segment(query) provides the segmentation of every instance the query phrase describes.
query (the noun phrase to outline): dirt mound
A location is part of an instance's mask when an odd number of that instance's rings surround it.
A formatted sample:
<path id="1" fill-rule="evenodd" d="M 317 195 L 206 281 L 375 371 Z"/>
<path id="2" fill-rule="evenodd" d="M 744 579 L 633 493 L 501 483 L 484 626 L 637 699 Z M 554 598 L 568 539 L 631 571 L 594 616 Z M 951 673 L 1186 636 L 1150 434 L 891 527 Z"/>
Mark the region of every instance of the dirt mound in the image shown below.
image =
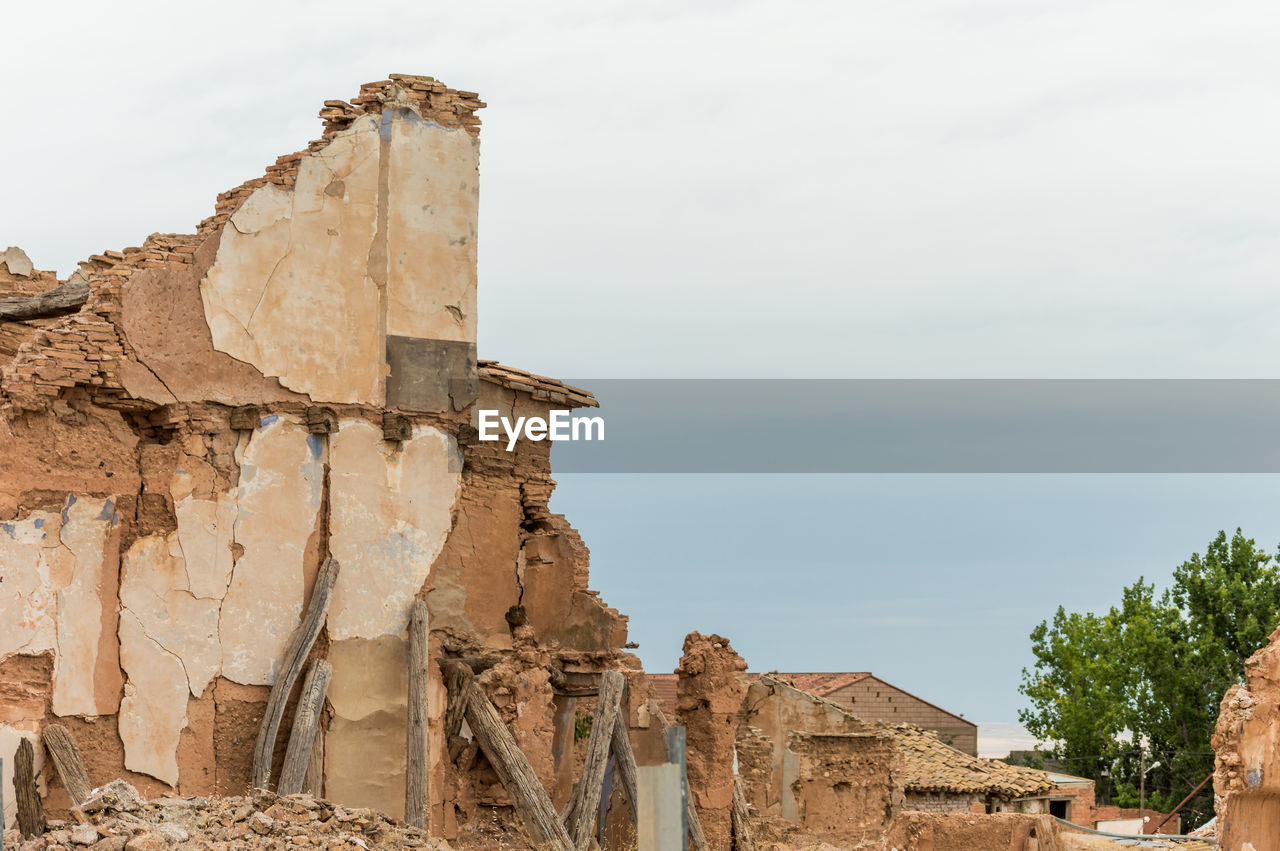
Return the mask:
<path id="1" fill-rule="evenodd" d="M 49 848 L 84 849 L 91 851 L 156 851 L 167 848 L 214 849 L 318 847 L 338 851 L 369 851 L 376 849 L 420 848 L 447 851 L 451 846 L 442 840 L 429 838 L 426 832 L 369 809 L 346 808 L 306 795 L 279 796 L 263 791 L 246 797 L 204 798 L 163 798 L 144 802 L 127 782 L 116 781 L 94 792 L 71 822 L 50 821 L 46 832 L 16 846 L 24 851 Z"/>

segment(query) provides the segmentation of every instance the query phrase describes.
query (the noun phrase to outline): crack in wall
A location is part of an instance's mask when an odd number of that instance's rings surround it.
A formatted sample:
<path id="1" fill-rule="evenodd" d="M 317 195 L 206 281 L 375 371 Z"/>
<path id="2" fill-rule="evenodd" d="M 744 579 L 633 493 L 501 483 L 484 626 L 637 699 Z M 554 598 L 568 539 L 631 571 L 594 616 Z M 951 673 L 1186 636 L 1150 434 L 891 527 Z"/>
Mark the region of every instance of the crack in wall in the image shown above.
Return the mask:
<path id="1" fill-rule="evenodd" d="M 182 656 L 166 647 L 161 641 L 150 634 L 140 617 L 126 606 L 122 605 L 120 611 L 122 616 L 127 614 L 137 626 L 140 633 L 157 646 L 162 652 L 176 660 L 182 668 L 187 691 L 191 691 L 191 677 Z M 137 694 L 137 686 L 131 675 L 129 682 L 134 685 Z"/>

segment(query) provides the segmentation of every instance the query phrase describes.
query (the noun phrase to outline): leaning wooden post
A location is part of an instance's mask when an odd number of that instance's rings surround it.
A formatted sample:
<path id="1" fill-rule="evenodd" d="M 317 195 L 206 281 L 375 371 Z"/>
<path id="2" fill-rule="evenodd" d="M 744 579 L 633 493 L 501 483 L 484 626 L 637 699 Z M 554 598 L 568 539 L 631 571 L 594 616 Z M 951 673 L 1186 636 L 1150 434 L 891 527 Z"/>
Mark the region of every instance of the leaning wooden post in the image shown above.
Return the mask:
<path id="1" fill-rule="evenodd" d="M 444 667 L 447 695 L 447 705 L 445 721 L 445 741 L 459 735 L 467 706 L 470 686 L 475 676 L 472 668 L 464 664 L 449 664 Z"/>
<path id="2" fill-rule="evenodd" d="M 323 731 L 318 731 L 315 737 L 313 747 L 303 785 L 302 791 L 316 798 L 325 798 L 324 779 L 324 736 Z"/>
<path id="3" fill-rule="evenodd" d="M 419 599 L 413 606 L 409 627 L 408 672 L 408 715 L 406 745 L 405 821 L 411 825 L 422 828 L 427 828 L 428 804 L 427 727 L 427 689 L 429 673 L 428 638 L 428 613 L 426 603 Z"/>
<path id="4" fill-rule="evenodd" d="M 465 719 L 475 737 L 476 741 L 493 767 L 509 796 L 515 809 L 530 832 L 535 843 L 544 843 L 559 851 L 569 851 L 574 847 L 550 800 L 528 761 L 488 697 L 472 682 L 467 683 Z M 446 665 L 461 664 L 454 662 Z"/>
<path id="5" fill-rule="evenodd" d="M 578 851 L 586 851 L 590 846 L 599 807 L 610 748 L 618 717 L 621 698 L 625 683 L 623 675 L 615 670 L 602 673 L 597 703 L 580 782 L 581 793 L 571 814 L 567 827 Z"/>
<path id="6" fill-rule="evenodd" d="M 336 559 L 328 558 L 320 569 L 304 619 L 291 637 L 283 662 L 272 687 L 254 752 L 252 779 L 252 787 L 266 789 L 269 784 L 274 747 L 289 694 L 323 625 L 340 566 Z"/>
<path id="7" fill-rule="evenodd" d="M 312 665 L 304 682 L 298 703 L 277 789 L 279 795 L 297 794 L 303 790 L 309 768 L 311 763 L 326 693 L 332 676 L 332 666 L 327 660 L 317 659 Z"/>
<path id="8" fill-rule="evenodd" d="M 57 724 L 45 725 L 42 735 L 44 745 L 67 791 L 72 807 L 79 807 L 88 797 L 93 788 L 84 769 L 82 760 L 75 743 L 69 732 L 64 726 Z"/>
<path id="9" fill-rule="evenodd" d="M 17 810 L 17 823 L 22 837 L 34 837 L 45 831 L 45 816 L 36 784 L 34 766 L 34 749 L 30 739 L 21 738 L 15 757 L 14 776 Z"/>
<path id="10" fill-rule="evenodd" d="M 637 781 L 637 766 L 628 733 L 626 713 L 619 712 L 612 736 L 612 750 L 625 795 L 634 821 L 638 818 Z"/>

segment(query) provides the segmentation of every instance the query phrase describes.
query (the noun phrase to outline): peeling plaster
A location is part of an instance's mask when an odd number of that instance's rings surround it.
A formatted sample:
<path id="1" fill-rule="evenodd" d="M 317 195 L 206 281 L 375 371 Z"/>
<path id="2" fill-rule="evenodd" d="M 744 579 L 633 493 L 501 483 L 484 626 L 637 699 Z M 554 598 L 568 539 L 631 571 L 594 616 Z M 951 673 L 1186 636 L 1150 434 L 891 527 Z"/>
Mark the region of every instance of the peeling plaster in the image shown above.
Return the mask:
<path id="1" fill-rule="evenodd" d="M 215 262 L 200 286 L 214 347 L 279 379 L 285 387 L 325 401 L 380 404 L 383 396 L 381 321 L 377 286 L 367 277 L 366 260 L 374 235 L 379 143 L 376 118 L 366 116 L 335 136 L 322 152 L 302 157 L 292 192 L 269 184 L 256 190 L 232 218 L 232 227 L 224 230 Z M 340 197 L 324 192 L 337 179 L 345 187 Z"/>
<path id="2" fill-rule="evenodd" d="M 0 523 L 0 646 L 0 659 L 15 653 L 32 654 L 56 649 L 56 589 L 51 585 L 50 558 L 58 544 L 57 529 L 60 522 L 59 514 L 36 512 L 22 520 Z"/>
<path id="3" fill-rule="evenodd" d="M 215 348 L 278 379 L 285 387 L 323 401 L 382 405 L 385 398 L 385 340 L 388 335 L 469 343 L 476 341 L 476 242 L 478 199 L 478 141 L 462 130 L 444 128 L 408 110 L 388 108 L 381 116 L 365 115 L 335 135 L 324 149 L 301 156 L 293 189 L 267 184 L 256 189 L 232 216 L 219 245 L 216 259 L 199 288 Z"/>
<path id="4" fill-rule="evenodd" d="M 174 656 L 182 664 L 186 681 L 192 697 L 198 698 L 220 670 L 223 655 L 218 633 L 220 600 L 195 597 L 190 591 L 187 566 L 177 545 L 177 533 L 168 536 L 152 535 L 136 540 L 123 558 L 120 597 L 122 611 L 131 614 L 146 640 L 152 641 Z M 122 651 L 125 634 L 122 629 Z"/>
<path id="5" fill-rule="evenodd" d="M 61 716 L 111 714 L 117 710 L 121 680 L 115 643 L 115 603 L 118 557 L 118 519 L 113 501 L 71 497 L 64 510 L 59 534 L 61 545 L 56 554 L 57 560 L 66 562 L 69 581 L 57 591 L 57 638 L 52 705 L 54 713 Z"/>
<path id="6" fill-rule="evenodd" d="M 322 458 L 312 451 L 309 430 L 293 417 L 267 416 L 241 451 L 240 483 L 233 494 L 236 506 L 233 541 L 244 550 L 234 565 L 223 603 L 219 629 L 222 647 L 222 675 L 246 685 L 272 685 L 290 635 L 300 620 L 304 602 L 304 556 L 309 538 L 316 528 L 321 505 L 324 474 Z"/>
<path id="7" fill-rule="evenodd" d="M 118 523 L 112 501 L 69 496 L 61 513 L 35 512 L 20 520 L 0 523 L 0 659 L 16 653 L 33 654 L 53 651 L 55 658 L 53 709 L 60 715 L 97 715 L 115 712 L 119 680 L 99 677 L 100 668 L 119 675 L 113 652 L 115 571 L 114 541 Z"/>
<path id="8" fill-rule="evenodd" d="M 418 426 L 400 449 L 383 439 L 381 428 L 362 420 L 342 421 L 330 447 L 331 485 L 330 549 L 342 565 L 327 623 L 332 640 L 400 635 L 406 630 L 411 604 L 423 585 L 452 527 L 452 508 L 459 492 L 461 476 L 455 439 L 430 426 Z"/>
<path id="9" fill-rule="evenodd" d="M 119 734 L 125 749 L 124 765 L 128 770 L 147 774 L 173 786 L 178 782 L 177 751 L 182 730 L 186 727 L 188 677 L 181 660 L 149 637 L 138 618 L 126 609 L 121 614 L 119 627 L 121 664 L 128 675 L 118 721 Z"/>

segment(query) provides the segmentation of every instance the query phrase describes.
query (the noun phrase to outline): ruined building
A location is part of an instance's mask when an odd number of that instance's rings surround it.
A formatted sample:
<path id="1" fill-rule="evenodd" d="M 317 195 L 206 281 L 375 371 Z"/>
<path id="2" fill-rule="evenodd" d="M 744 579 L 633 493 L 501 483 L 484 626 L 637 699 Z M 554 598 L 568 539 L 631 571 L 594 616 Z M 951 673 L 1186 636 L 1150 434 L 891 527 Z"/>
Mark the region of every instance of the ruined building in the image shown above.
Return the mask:
<path id="1" fill-rule="evenodd" d="M 139 247 L 93 255 L 64 283 L 34 269 L 20 250 L 0 255 L 0 747 L 7 769 L 18 744 L 56 721 L 70 731 L 95 782 L 124 777 L 146 794 L 243 794 L 267 697 L 325 560 L 341 565 L 321 633 L 309 655 L 332 663 L 332 676 L 312 760 L 311 789 L 335 801 L 400 814 L 405 809 L 406 629 L 415 600 L 426 601 L 429 632 L 427 708 L 430 826 L 437 835 L 451 836 L 483 806 L 507 803 L 498 779 L 465 738 L 446 742 L 441 659 L 468 659 L 545 786 L 567 796 L 575 699 L 607 669 L 639 670 L 625 652 L 626 620 L 587 589 L 587 548 L 563 517 L 550 513 L 549 443 L 522 442 L 515 451 L 475 440 L 474 412 L 481 407 L 531 414 L 596 404 L 589 394 L 539 376 L 476 359 L 476 274 L 480 100 L 425 77 L 395 76 L 363 86 L 353 101 L 325 101 L 322 138 L 266 167 L 266 173 L 218 196 L 215 213 L 190 234 L 153 234 Z M 46 807 L 66 807 L 56 774 L 45 771 Z M 293 713 L 291 702 L 275 747 L 278 773 Z"/>
<path id="2" fill-rule="evenodd" d="M 931 732 L 946 744 L 972 756 L 977 756 L 977 724 L 935 705 L 868 672 L 778 672 L 776 677 L 792 684 L 800 690 L 838 705 L 847 712 L 866 721 L 881 721 L 892 724 L 910 724 Z M 648 677 L 657 697 L 670 705 L 675 704 L 677 675 L 649 673 Z M 748 674 L 752 681 L 759 675 Z"/>
<path id="3" fill-rule="evenodd" d="M 1218 828 L 1217 833 L 1221 848 L 1260 851 L 1275 848 L 1280 841 L 1280 628 L 1271 635 L 1267 645 L 1252 655 L 1245 664 L 1245 683 L 1233 686 L 1224 696 L 1212 743 L 1216 756 L 1213 782 Z"/>

